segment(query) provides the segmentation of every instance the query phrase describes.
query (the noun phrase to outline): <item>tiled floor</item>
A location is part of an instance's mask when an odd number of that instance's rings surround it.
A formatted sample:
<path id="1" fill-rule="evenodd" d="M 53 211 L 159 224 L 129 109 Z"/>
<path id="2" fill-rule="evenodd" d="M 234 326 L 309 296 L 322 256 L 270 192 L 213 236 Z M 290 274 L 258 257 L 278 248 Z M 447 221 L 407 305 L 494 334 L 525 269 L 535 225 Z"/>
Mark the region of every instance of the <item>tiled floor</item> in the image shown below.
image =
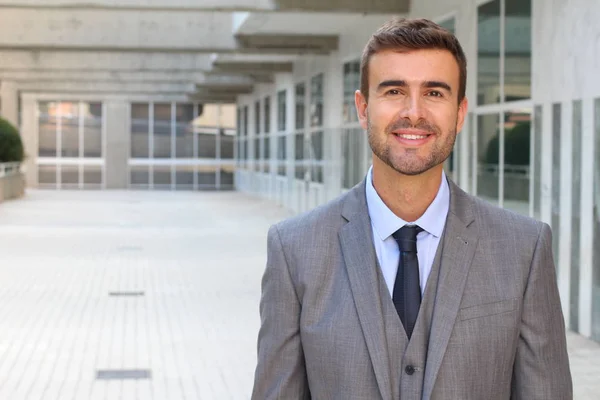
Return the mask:
<path id="1" fill-rule="evenodd" d="M 289 214 L 267 202 L 236 193 L 136 192 L 64 192 L 30 191 L 25 199 L 0 204 L 0 399 L 55 399 L 59 400 L 116 399 L 168 400 L 189 399 L 249 399 L 256 357 L 256 336 L 259 325 L 258 310 L 260 283 L 265 261 L 266 232 L 269 225 Z M 575 335 L 568 335 L 577 399 L 599 399 L 600 389 L 600 346 Z M 135 370 L 150 374 L 150 379 L 131 380 L 97 379 L 98 370 Z M 110 292 L 130 292 L 114 296 Z"/>

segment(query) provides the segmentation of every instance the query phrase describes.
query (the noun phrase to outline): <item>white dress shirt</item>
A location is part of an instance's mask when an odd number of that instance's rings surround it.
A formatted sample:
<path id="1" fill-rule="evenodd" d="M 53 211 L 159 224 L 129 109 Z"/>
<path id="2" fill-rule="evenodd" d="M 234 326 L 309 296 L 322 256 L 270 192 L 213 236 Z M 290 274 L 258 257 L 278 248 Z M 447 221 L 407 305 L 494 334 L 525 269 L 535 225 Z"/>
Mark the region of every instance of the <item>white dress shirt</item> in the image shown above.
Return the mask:
<path id="1" fill-rule="evenodd" d="M 403 220 L 394 214 L 385 204 L 379 196 L 372 183 L 372 166 L 367 173 L 366 190 L 366 199 L 372 227 L 374 245 L 379 263 L 387 286 L 391 296 L 393 296 L 393 289 L 397 272 L 400 253 L 398 246 L 392 234 L 410 222 Z M 431 271 L 436 252 L 443 232 L 449 208 L 450 196 L 449 188 L 445 173 L 443 173 L 438 194 L 422 216 L 411 224 L 416 224 L 424 230 L 417 235 L 417 254 L 419 265 L 419 272 L 421 292 L 423 294 L 425 290 L 427 280 Z"/>

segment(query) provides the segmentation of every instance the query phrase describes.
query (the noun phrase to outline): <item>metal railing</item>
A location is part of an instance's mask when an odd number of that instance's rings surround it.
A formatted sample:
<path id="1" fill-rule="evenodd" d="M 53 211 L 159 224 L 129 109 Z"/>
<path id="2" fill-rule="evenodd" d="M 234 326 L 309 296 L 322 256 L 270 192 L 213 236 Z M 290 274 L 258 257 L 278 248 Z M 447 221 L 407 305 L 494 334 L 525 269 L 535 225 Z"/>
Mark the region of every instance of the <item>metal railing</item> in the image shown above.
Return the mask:
<path id="1" fill-rule="evenodd" d="M 17 174 L 21 171 L 21 163 L 19 162 L 11 162 L 9 163 L 0 163 L 0 178 Z"/>

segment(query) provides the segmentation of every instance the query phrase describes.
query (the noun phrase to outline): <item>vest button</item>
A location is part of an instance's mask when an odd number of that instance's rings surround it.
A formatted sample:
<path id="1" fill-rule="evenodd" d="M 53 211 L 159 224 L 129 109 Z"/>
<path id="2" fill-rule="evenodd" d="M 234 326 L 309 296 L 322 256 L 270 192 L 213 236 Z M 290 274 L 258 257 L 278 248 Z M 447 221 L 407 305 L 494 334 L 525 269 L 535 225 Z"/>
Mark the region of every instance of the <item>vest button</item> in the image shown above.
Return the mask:
<path id="1" fill-rule="evenodd" d="M 415 371 L 415 370 L 414 366 L 410 365 L 409 365 L 405 367 L 405 372 L 409 375 L 413 375 Z"/>

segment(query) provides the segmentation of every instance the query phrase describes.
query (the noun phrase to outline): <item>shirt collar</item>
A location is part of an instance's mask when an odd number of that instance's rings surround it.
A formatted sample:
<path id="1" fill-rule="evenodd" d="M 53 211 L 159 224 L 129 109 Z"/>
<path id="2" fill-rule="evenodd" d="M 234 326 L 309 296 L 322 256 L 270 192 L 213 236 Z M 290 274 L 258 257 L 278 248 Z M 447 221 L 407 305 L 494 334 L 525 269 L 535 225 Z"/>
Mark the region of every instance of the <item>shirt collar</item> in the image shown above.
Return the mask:
<path id="1" fill-rule="evenodd" d="M 372 223 L 373 228 L 382 241 L 385 240 L 398 230 L 408 223 L 394 214 L 381 199 L 374 187 L 372 181 L 372 165 L 367 173 L 366 184 L 366 197 L 368 210 Z M 450 195 L 448 183 L 446 177 L 445 172 L 442 172 L 442 180 L 437 195 L 425 212 L 414 224 L 417 224 L 427 232 L 438 238 L 441 236 L 449 209 Z"/>

